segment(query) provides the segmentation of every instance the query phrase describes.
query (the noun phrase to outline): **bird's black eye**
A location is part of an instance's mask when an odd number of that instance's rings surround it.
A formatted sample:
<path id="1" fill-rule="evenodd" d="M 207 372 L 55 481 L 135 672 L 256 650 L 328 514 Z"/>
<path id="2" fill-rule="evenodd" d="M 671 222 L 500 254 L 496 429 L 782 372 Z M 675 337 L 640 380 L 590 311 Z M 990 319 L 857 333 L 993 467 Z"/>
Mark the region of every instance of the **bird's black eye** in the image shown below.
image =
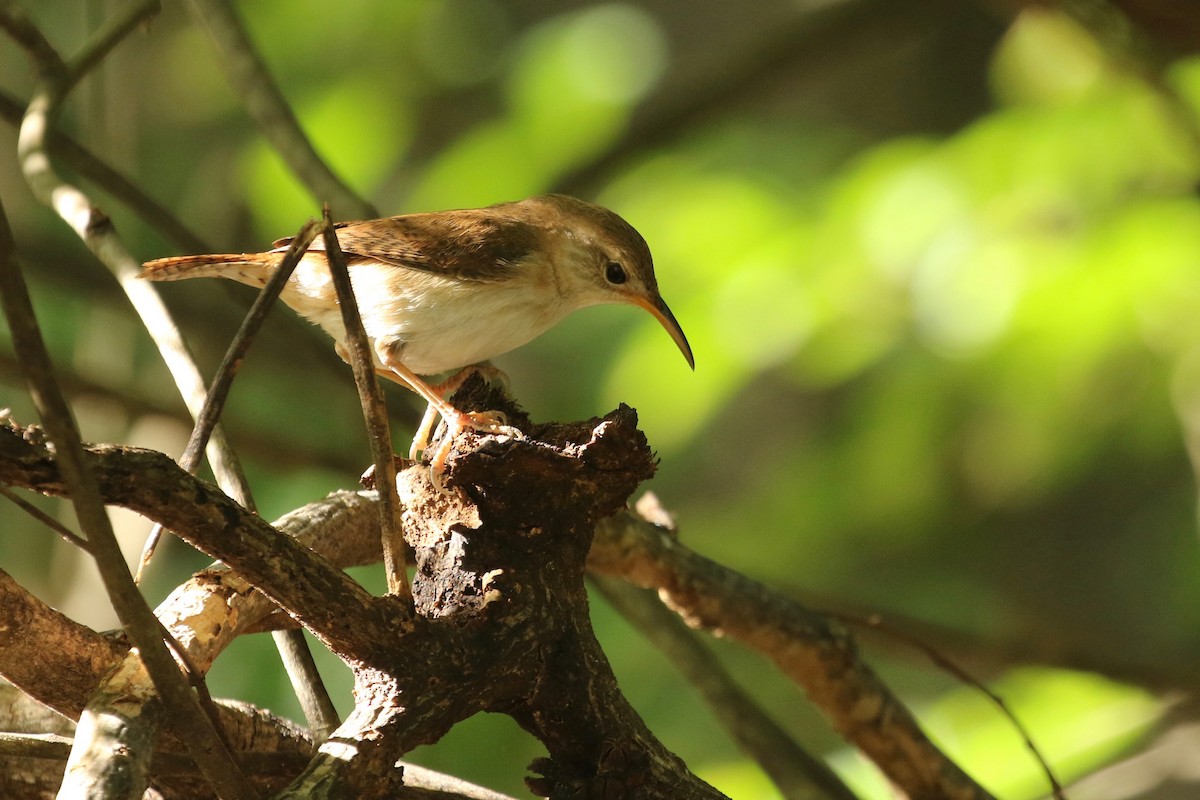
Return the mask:
<path id="1" fill-rule="evenodd" d="M 627 275 L 624 268 L 619 262 L 613 261 L 609 261 L 606 266 L 606 278 L 609 283 L 614 284 L 624 284 L 627 280 Z"/>

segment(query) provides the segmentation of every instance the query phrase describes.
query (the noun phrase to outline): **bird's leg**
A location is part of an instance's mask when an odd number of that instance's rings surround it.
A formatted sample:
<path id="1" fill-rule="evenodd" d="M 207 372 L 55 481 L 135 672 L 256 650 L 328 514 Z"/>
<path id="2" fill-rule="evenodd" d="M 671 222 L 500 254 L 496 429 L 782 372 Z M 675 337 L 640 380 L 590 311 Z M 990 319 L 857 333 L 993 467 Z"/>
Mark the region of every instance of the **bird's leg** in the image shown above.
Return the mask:
<path id="1" fill-rule="evenodd" d="M 523 438 L 522 431 L 507 425 L 507 417 L 500 411 L 461 412 L 445 399 L 445 394 L 455 392 L 471 374 L 477 373 L 489 380 L 499 380 L 507 391 L 507 378 L 502 371 L 490 365 L 476 364 L 464 368 L 442 383 L 431 385 L 403 365 L 395 355 L 392 347 L 376 345 L 376 354 L 383 367 L 375 366 L 376 374 L 402 385 L 421 396 L 429 404 L 410 447 L 410 460 L 416 461 L 418 453 L 428 449 L 430 430 L 440 414 L 442 422 L 438 429 L 440 443 L 430 462 L 431 476 L 434 486 L 441 490 L 440 478 L 455 437 L 465 428 L 515 438 Z M 341 359 L 350 364 L 349 354 L 339 342 L 334 348 Z"/>
<path id="2" fill-rule="evenodd" d="M 438 409 L 432 404 L 428 404 L 421 421 L 410 446 L 409 459 L 413 461 L 419 460 L 419 454 L 428 446 L 430 434 L 435 423 L 438 419 Z"/>
<path id="3" fill-rule="evenodd" d="M 451 397 L 471 375 L 478 374 L 489 382 L 499 382 L 507 393 L 508 386 L 507 376 L 496 367 L 485 364 L 476 364 L 465 367 L 441 383 L 429 385 L 430 389 L 442 398 Z M 427 408 L 412 443 L 409 456 L 410 460 L 417 460 L 418 453 L 427 448 L 430 440 L 430 434 L 439 415 L 439 408 L 431 403 Z M 499 425 L 506 426 L 507 420 L 501 412 L 487 412 Z M 437 441 L 444 433 L 440 425 L 433 438 Z"/>
<path id="4" fill-rule="evenodd" d="M 430 402 L 427 407 L 410 449 L 408 457 L 410 461 L 417 461 L 421 450 L 427 445 L 429 433 L 438 417 L 438 408 Z M 427 399 L 426 395 L 418 390 L 408 381 L 401 380 L 393 370 L 376 364 L 373 368 L 376 375 L 401 385 L 410 390 L 417 392 Z M 336 343 L 335 352 L 347 365 L 351 364 L 349 353 L 341 343 Z M 435 391 L 438 387 L 428 387 Z"/>
<path id="5" fill-rule="evenodd" d="M 377 351 L 381 361 L 392 373 L 387 377 L 406 386 L 424 398 L 430 405 L 412 446 L 412 452 L 427 449 L 428 428 L 432 426 L 432 419 L 439 413 L 448 428 L 430 461 L 431 475 L 434 485 L 440 489 L 440 478 L 455 437 L 465 428 L 515 438 L 523 438 L 521 431 L 506 424 L 507 420 L 503 413 L 493 411 L 475 412 L 461 412 L 443 398 L 440 392 L 448 384 L 457 389 L 474 368 L 467 368 L 436 387 L 429 384 L 402 364 L 387 347 L 378 347 Z M 477 368 L 484 371 L 490 368 Z"/>

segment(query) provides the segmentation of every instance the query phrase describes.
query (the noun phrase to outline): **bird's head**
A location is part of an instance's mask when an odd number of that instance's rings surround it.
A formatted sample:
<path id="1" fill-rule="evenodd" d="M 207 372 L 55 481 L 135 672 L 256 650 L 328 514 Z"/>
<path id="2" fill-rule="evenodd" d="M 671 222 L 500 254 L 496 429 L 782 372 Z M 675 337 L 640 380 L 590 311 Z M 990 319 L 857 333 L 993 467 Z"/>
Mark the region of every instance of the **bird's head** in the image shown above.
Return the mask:
<path id="1" fill-rule="evenodd" d="M 641 307 L 651 313 L 669 333 L 693 370 L 695 360 L 684 332 L 659 291 L 650 251 L 643 237 L 620 216 L 604 208 L 569 196 L 552 194 L 530 198 L 515 205 L 524 206 L 530 217 L 546 234 L 551 252 L 550 264 L 561 294 L 577 307 L 609 303 L 625 303 Z"/>

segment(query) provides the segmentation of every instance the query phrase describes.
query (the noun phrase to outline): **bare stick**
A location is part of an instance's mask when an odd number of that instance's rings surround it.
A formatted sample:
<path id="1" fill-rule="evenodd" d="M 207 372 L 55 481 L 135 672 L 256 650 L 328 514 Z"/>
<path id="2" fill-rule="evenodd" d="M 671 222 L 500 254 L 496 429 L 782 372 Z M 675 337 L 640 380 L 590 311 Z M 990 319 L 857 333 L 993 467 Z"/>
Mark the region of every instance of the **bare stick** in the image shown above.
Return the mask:
<path id="1" fill-rule="evenodd" d="M 66 64 L 68 81 L 62 88 L 64 93 L 68 92 L 73 86 L 104 59 L 126 36 L 161 10 L 160 0 L 142 0 L 126 5 L 122 10 L 110 17 Z"/>
<path id="2" fill-rule="evenodd" d="M 340 247 L 327 205 L 324 210 L 324 235 L 326 254 L 342 315 L 349 358 L 354 374 L 369 438 L 375 469 L 374 476 L 380 499 L 380 523 L 386 576 L 389 592 L 411 602 L 411 592 L 407 578 L 404 541 L 400 521 L 401 510 L 396 491 L 396 472 L 385 404 L 375 371 L 375 358 L 366 338 L 345 259 Z"/>
<path id="3" fill-rule="evenodd" d="M 0 494 L 12 502 L 16 506 L 41 523 L 57 533 L 67 542 L 78 547 L 86 552 L 90 550 L 88 543 L 60 522 L 26 501 L 4 486 L 0 484 Z"/>
<path id="4" fill-rule="evenodd" d="M 210 388 L 190 439 L 180 460 L 181 467 L 190 472 L 194 472 L 210 434 L 222 411 L 234 378 L 243 359 L 268 312 L 279 296 L 295 268 L 320 230 L 320 226 L 310 219 L 300 230 L 292 241 L 281 263 L 271 276 L 251 307 L 218 368 L 217 375 Z"/>
<path id="5" fill-rule="evenodd" d="M 961 682 L 977 690 L 992 702 L 1013 727 L 1044 773 L 1051 788 L 1051 795 L 1058 800 L 1065 800 L 1064 791 L 1052 768 L 1024 726 L 1002 697 L 934 647 L 916 637 L 886 625 L 880 616 L 862 617 L 847 613 L 825 610 L 827 615 L 844 623 L 872 630 L 921 651 L 938 667 Z"/>
<path id="6" fill-rule="evenodd" d="M 4 30 L 22 47 L 28 52 L 35 63 L 42 72 L 60 74 L 66 71 L 66 65 L 52 45 L 26 15 L 23 9 L 13 0 L 0 0 L 0 29 Z"/>

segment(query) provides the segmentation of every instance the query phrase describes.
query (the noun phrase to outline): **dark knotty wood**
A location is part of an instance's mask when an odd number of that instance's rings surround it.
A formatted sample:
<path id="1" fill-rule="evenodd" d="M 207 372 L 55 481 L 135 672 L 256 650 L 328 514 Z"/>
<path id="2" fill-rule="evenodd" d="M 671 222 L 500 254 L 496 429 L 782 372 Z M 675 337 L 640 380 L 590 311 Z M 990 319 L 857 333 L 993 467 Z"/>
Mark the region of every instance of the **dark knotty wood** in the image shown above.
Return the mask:
<path id="1" fill-rule="evenodd" d="M 357 705 L 354 711 L 282 797 L 381 797 L 401 791 L 402 772 L 393 764 L 417 745 L 436 741 L 457 722 L 482 711 L 508 714 L 545 745 L 549 757 L 537 760 L 527 781 L 534 792 L 553 798 L 724 797 L 697 778 L 653 736 L 623 696 L 591 628 L 583 576 L 596 522 L 622 508 L 635 488 L 654 473 L 656 462 L 631 408 L 622 406 L 604 417 L 570 424 L 532 425 L 522 411 L 474 377 L 453 400 L 461 409 L 501 409 L 526 437 L 515 441 L 464 432 L 448 459 L 444 493 L 433 487 L 427 466 L 409 466 L 398 478 L 405 537 L 414 554 L 413 607 L 397 596 L 368 596 L 341 571 L 157 453 L 109 446 L 91 448 L 88 456 L 107 502 L 127 506 L 166 524 L 193 545 L 228 564 L 321 638 L 355 672 Z M 53 456 L 25 430 L 0 425 L 0 481 L 58 495 L 63 489 Z"/>

